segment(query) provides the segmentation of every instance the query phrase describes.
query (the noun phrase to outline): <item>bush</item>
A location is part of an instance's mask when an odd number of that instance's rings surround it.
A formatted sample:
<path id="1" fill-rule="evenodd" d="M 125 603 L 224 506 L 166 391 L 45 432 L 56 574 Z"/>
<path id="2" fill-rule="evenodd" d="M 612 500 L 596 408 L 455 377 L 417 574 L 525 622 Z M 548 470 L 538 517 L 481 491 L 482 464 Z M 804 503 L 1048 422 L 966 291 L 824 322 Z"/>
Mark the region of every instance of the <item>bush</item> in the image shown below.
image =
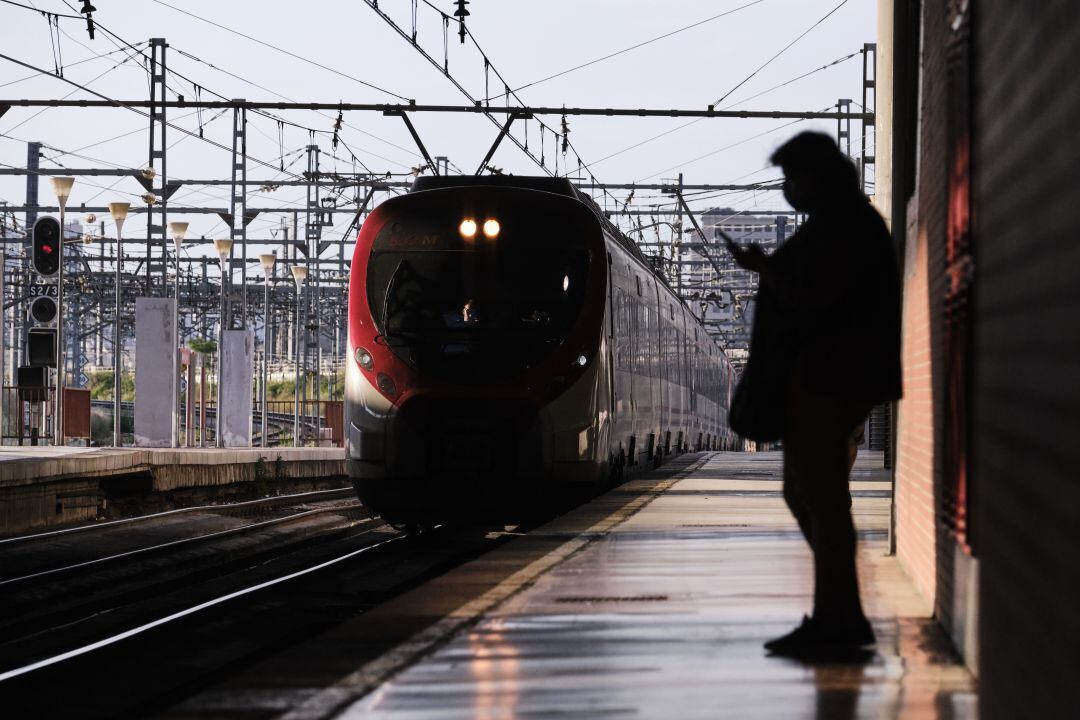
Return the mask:
<path id="1" fill-rule="evenodd" d="M 96 400 L 113 399 L 114 375 L 112 371 L 101 371 L 103 372 L 92 373 L 88 376 L 91 398 Z M 121 399 L 125 401 L 134 401 L 135 382 L 133 373 L 122 373 Z"/>
<path id="2" fill-rule="evenodd" d="M 215 354 L 217 348 L 216 341 L 204 338 L 192 338 L 187 344 L 189 349 L 204 354 Z"/>

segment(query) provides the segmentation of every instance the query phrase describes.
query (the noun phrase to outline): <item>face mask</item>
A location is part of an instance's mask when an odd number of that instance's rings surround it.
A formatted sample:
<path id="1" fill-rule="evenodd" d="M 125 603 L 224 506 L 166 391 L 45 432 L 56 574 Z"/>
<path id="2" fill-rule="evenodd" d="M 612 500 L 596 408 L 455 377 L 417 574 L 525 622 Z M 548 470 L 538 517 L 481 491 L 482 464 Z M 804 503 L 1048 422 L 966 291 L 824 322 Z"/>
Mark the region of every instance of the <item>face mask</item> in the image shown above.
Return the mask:
<path id="1" fill-rule="evenodd" d="M 783 194 L 787 202 L 796 210 L 802 212 L 810 212 L 812 203 L 809 194 L 803 191 L 804 184 L 795 179 L 786 176 L 783 186 Z"/>

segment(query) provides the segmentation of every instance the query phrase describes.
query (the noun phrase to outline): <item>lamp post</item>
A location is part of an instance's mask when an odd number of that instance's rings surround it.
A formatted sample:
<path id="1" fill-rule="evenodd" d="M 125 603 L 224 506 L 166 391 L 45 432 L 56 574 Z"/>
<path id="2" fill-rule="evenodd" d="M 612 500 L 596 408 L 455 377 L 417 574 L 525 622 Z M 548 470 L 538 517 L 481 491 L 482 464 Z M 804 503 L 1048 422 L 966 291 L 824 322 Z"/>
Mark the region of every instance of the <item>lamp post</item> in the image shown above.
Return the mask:
<path id="1" fill-rule="evenodd" d="M 224 448 L 224 439 L 222 435 L 222 381 L 224 332 L 228 321 L 226 317 L 226 284 L 231 282 L 231 272 L 228 266 L 229 258 L 233 243 L 232 239 L 226 238 L 221 238 L 214 241 L 215 249 L 218 254 L 221 268 L 220 315 L 217 348 L 218 361 L 217 368 L 218 379 L 215 397 L 215 407 L 216 447 Z"/>
<path id="2" fill-rule="evenodd" d="M 180 349 L 179 305 L 180 299 L 180 251 L 189 223 L 176 221 L 169 223 L 169 228 L 174 240 L 175 256 L 174 268 L 175 272 L 173 322 L 174 342 L 172 363 L 173 377 L 172 447 L 179 447 L 180 425 L 180 381 L 179 377 L 180 369 L 179 361 Z"/>
<path id="3" fill-rule="evenodd" d="M 58 177 L 51 178 L 54 193 L 57 198 L 60 211 L 60 223 L 59 258 L 57 280 L 57 333 L 56 364 L 57 375 L 56 392 L 54 399 L 54 445 L 64 445 L 63 416 L 63 390 L 65 369 L 64 332 L 65 319 L 64 314 L 64 256 L 65 214 L 66 206 L 74 181 L 73 177 Z"/>
<path id="4" fill-rule="evenodd" d="M 302 348 L 306 338 L 301 326 L 301 308 L 303 292 L 303 285 L 309 269 L 304 265 L 294 264 L 290 269 L 297 288 L 296 318 L 294 335 L 296 348 L 296 365 L 294 399 L 294 415 L 293 442 L 294 446 L 300 446 L 300 414 L 302 370 L 301 366 Z"/>
<path id="5" fill-rule="evenodd" d="M 261 254 L 259 260 L 264 273 L 264 316 L 263 351 L 262 373 L 260 382 L 261 434 L 261 447 L 267 447 L 267 391 L 269 356 L 270 338 L 270 313 L 269 309 L 270 289 L 273 269 L 277 259 L 275 254 Z"/>
<path id="6" fill-rule="evenodd" d="M 121 361 L 122 339 L 121 334 L 122 290 L 122 229 L 127 216 L 130 204 L 125 202 L 109 203 L 110 214 L 114 222 L 116 235 L 115 299 L 114 310 L 115 314 L 113 356 L 114 380 L 114 436 L 113 443 L 114 447 L 122 447 L 121 416 L 121 377 L 122 365 Z"/>

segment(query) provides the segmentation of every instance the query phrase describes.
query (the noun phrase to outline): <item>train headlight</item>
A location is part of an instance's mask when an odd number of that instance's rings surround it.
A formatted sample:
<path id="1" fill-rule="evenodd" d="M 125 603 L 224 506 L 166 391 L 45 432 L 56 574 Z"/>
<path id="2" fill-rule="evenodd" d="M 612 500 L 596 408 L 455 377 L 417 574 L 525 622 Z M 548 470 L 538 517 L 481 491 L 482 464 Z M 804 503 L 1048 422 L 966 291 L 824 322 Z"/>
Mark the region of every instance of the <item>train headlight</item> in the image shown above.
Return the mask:
<path id="1" fill-rule="evenodd" d="M 390 397 L 396 396 L 397 392 L 396 385 L 391 377 L 383 373 L 379 373 L 376 380 L 378 388 L 386 395 Z"/>
<path id="2" fill-rule="evenodd" d="M 355 351 L 355 358 L 357 363 L 364 369 L 369 371 L 373 369 L 374 361 L 373 356 L 365 349 L 359 346 Z"/>
<path id="3" fill-rule="evenodd" d="M 501 224 L 495 219 L 489 219 L 484 222 L 483 229 L 484 236 L 489 239 L 493 239 L 497 238 L 501 230 Z"/>
<path id="4" fill-rule="evenodd" d="M 588 360 L 585 354 L 581 354 L 576 358 L 575 363 L 577 365 L 583 367 L 587 364 Z"/>
<path id="5" fill-rule="evenodd" d="M 474 238 L 477 232 L 477 223 L 471 218 L 466 218 L 459 224 L 459 232 L 463 238 L 470 240 Z"/>

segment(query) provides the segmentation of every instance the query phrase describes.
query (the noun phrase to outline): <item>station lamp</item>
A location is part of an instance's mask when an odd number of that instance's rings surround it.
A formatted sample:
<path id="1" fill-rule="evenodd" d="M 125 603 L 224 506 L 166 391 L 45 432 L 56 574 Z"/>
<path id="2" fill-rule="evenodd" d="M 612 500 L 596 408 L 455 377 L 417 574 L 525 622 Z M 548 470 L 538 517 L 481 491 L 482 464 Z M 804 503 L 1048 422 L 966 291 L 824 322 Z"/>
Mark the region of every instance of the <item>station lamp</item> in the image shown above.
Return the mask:
<path id="1" fill-rule="evenodd" d="M 226 304 L 226 284 L 231 281 L 231 273 L 227 271 L 227 266 L 234 241 L 230 238 L 219 238 L 214 240 L 214 246 L 219 258 L 221 268 L 220 291 L 220 317 L 218 329 L 217 352 L 217 376 L 215 411 L 216 445 L 220 448 L 224 447 L 224 437 L 222 431 L 223 404 L 222 383 L 222 372 L 224 353 L 224 333 L 228 322 Z"/>
<path id="2" fill-rule="evenodd" d="M 263 358 L 260 388 L 260 415 L 261 421 L 260 444 L 263 448 L 267 446 L 267 434 L 268 430 L 267 421 L 268 410 L 267 405 L 267 392 L 270 339 L 270 329 L 271 321 L 269 309 L 269 293 L 273 270 L 277 259 L 276 254 L 260 254 L 259 261 L 264 273 L 264 308 Z"/>
<path id="3" fill-rule="evenodd" d="M 221 315 L 222 325 L 225 325 L 225 311 L 226 283 L 231 284 L 231 267 L 229 267 L 229 256 L 233 246 L 233 240 L 230 238 L 219 238 L 214 240 L 214 246 L 219 258 L 221 273 L 220 292 L 221 300 Z"/>
<path id="4" fill-rule="evenodd" d="M 290 270 L 297 287 L 299 288 L 303 285 L 308 273 L 307 267 L 302 265 L 292 265 Z"/>
<path id="5" fill-rule="evenodd" d="M 300 412 L 301 398 L 301 381 L 303 377 L 302 359 L 304 342 L 301 321 L 301 313 L 303 293 L 303 285 L 308 273 L 308 268 L 303 265 L 296 264 L 291 266 L 290 270 L 297 288 L 297 296 L 295 316 L 295 326 L 294 335 L 296 339 L 296 367 L 294 389 L 294 413 L 293 442 L 294 446 L 300 446 L 301 442 Z"/>
<path id="6" fill-rule="evenodd" d="M 63 427 L 64 421 L 64 392 L 65 370 L 64 333 L 64 287 L 63 248 L 64 228 L 66 207 L 75 179 L 67 176 L 55 176 L 50 179 L 54 193 L 57 198 L 60 211 L 60 229 L 56 252 L 57 274 L 57 290 L 56 303 L 57 309 L 56 346 L 56 365 L 57 375 L 54 420 L 54 445 L 63 445 L 65 439 Z"/>
<path id="7" fill-rule="evenodd" d="M 173 362 L 173 406 L 172 443 L 173 447 L 179 447 L 180 417 L 180 381 L 179 348 L 181 344 L 179 321 L 180 283 L 180 251 L 189 223 L 182 221 L 169 222 L 169 229 L 174 241 L 175 254 L 174 261 L 174 269 L 175 273 L 174 284 L 173 327 L 174 335 Z"/>
<path id="8" fill-rule="evenodd" d="M 115 279 L 114 286 L 114 311 L 115 312 L 113 354 L 114 383 L 113 416 L 114 420 L 113 435 L 113 447 L 122 447 L 121 418 L 121 403 L 122 339 L 121 335 L 122 299 L 122 229 L 130 208 L 130 203 L 124 202 L 114 202 L 108 204 L 110 215 L 115 225 L 116 237 Z"/>
<path id="9" fill-rule="evenodd" d="M 74 182 L 74 177 L 59 176 L 51 177 L 52 186 L 62 213 L 65 211 L 67 202 L 69 198 Z"/>

